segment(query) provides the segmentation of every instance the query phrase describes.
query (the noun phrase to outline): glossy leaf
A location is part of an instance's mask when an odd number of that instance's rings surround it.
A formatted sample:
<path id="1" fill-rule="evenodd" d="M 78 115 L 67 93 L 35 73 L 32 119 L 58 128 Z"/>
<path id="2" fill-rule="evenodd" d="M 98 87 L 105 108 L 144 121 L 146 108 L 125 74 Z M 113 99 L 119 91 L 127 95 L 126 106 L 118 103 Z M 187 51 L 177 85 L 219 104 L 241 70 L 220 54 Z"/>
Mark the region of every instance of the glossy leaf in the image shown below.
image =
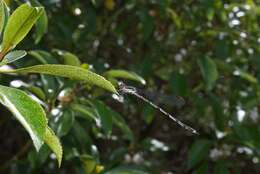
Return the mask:
<path id="1" fill-rule="evenodd" d="M 67 65 L 49 65 L 45 64 L 47 65 L 38 65 L 19 69 L 3 71 L 0 72 L 17 73 L 36 73 L 52 75 L 70 78 L 76 80 L 81 80 L 86 82 L 90 84 L 96 85 L 109 91 L 114 93 L 118 93 L 117 92 L 114 86 L 108 81 L 103 77 L 97 74 L 87 70 L 78 67 Z"/>
<path id="2" fill-rule="evenodd" d="M 18 60 L 22 58 L 27 55 L 26 51 L 22 50 L 14 50 L 16 51 L 12 51 L 7 54 L 6 54 L 4 58 L 0 64 L 1 65 L 8 64 Z"/>
<path id="3" fill-rule="evenodd" d="M 47 125 L 47 121 L 44 110 L 43 110 L 41 106 L 30 97 L 24 92 L 20 90 L 3 86 L 0 86 L 0 102 L 10 110 L 16 118 L 23 126 L 28 132 L 30 135 L 36 149 L 38 151 L 42 145 L 45 132 Z"/>
<path id="4" fill-rule="evenodd" d="M 29 32 L 36 21 L 42 13 L 44 8 L 40 7 L 32 7 L 27 4 L 24 4 L 20 6 L 13 12 L 8 21 L 4 32 L 2 47 L 3 53 L 5 53 L 16 46 L 20 41 L 24 39 L 24 38 L 28 33 Z"/>
<path id="5" fill-rule="evenodd" d="M 213 88 L 218 77 L 218 73 L 217 68 L 215 62 L 211 59 L 207 57 L 206 58 L 200 59 L 199 58 L 198 62 L 201 72 L 202 75 L 206 84 L 207 90 L 211 90 Z"/>
<path id="6" fill-rule="evenodd" d="M 5 27 L 8 20 L 9 15 L 9 11 L 7 6 L 5 2 L 6 1 L 1 0 L 0 3 L 0 34 L 2 37 L 2 32 L 3 32 Z"/>
<path id="7" fill-rule="evenodd" d="M 143 84 L 146 84 L 146 81 L 140 76 L 133 72 L 122 70 L 110 70 L 106 72 L 105 71 L 105 75 L 108 77 L 119 78 L 132 80 L 137 81 Z"/>
<path id="8" fill-rule="evenodd" d="M 55 134 L 49 127 L 45 129 L 47 130 L 46 131 L 44 137 L 44 141 L 50 148 L 55 154 L 58 162 L 59 167 L 60 167 L 62 159 L 63 152 L 61 144 L 58 138 L 58 136 L 57 138 Z"/>
<path id="9" fill-rule="evenodd" d="M 39 18 L 36 22 L 35 24 L 35 28 L 34 39 L 36 44 L 39 43 L 43 36 L 47 31 L 48 27 L 48 19 L 47 14 L 44 8 L 43 11 Z M 31 4 L 36 7 L 39 6 L 37 7 L 42 7 L 41 3 L 37 0 L 30 0 Z"/>

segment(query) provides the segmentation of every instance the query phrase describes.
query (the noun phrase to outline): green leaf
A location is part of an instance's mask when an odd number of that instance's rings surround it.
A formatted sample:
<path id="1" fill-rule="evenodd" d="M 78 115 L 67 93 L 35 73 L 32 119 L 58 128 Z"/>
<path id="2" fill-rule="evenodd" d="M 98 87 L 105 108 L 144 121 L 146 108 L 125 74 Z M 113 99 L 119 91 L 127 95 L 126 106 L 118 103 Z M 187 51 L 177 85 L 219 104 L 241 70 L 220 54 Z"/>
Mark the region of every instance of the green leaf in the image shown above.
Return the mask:
<path id="1" fill-rule="evenodd" d="M 174 92 L 174 94 L 182 96 L 187 96 L 188 92 L 187 83 L 186 77 L 184 75 L 177 73 L 179 74 L 174 74 L 170 82 L 172 91 Z"/>
<path id="2" fill-rule="evenodd" d="M 89 119 L 87 120 L 91 119 L 95 120 L 96 118 L 95 114 L 92 112 L 94 112 L 93 109 L 84 105 L 80 104 L 73 103 L 73 104 L 70 105 L 70 106 L 72 109 L 73 110 L 76 112 L 80 113 L 83 117 L 84 118 Z"/>
<path id="3" fill-rule="evenodd" d="M 2 86 L 0 84 L 0 102 L 10 110 L 16 118 L 23 126 L 28 132 L 30 135 L 35 147 L 38 152 L 41 146 L 42 146 L 46 128 L 47 126 L 47 121 L 44 110 L 43 110 L 41 106 L 24 92 L 20 90 L 8 87 Z"/>
<path id="4" fill-rule="evenodd" d="M 0 3 L 0 35 L 2 35 L 2 31 L 3 32 L 9 17 L 9 11 L 7 6 L 5 2 L 6 1 L 1 0 Z"/>
<path id="5" fill-rule="evenodd" d="M 3 65 L 11 63 L 20 59 L 27 55 L 27 52 L 23 50 L 14 50 L 16 51 L 12 51 L 7 54 L 6 54 L 4 58 L 0 64 L 1 65 Z"/>
<path id="6" fill-rule="evenodd" d="M 43 36 L 47 31 L 48 27 L 48 19 L 47 14 L 44 8 L 43 11 L 39 18 L 36 22 L 35 27 L 35 31 L 34 36 L 35 44 L 39 43 Z M 39 6 L 37 7 L 42 7 L 42 4 L 37 0 L 30 0 L 31 4 L 36 7 Z"/>
<path id="7" fill-rule="evenodd" d="M 106 72 L 105 71 L 105 75 L 108 77 L 119 78 L 132 80 L 137 81 L 143 84 L 146 84 L 146 81 L 140 76 L 133 72 L 122 70 L 110 70 Z"/>
<path id="8" fill-rule="evenodd" d="M 241 78 L 242 78 L 252 83 L 257 83 L 257 79 L 252 75 L 251 74 L 244 71 L 240 71 L 240 74 Z"/>
<path id="9" fill-rule="evenodd" d="M 4 33 L 2 47 L 2 52 L 5 53 L 14 48 L 20 41 L 24 39 L 24 38 L 28 33 L 29 32 L 36 21 L 42 13 L 44 8 L 40 7 L 32 7 L 27 4 L 23 4 L 16 9 L 10 17 L 10 18 L 7 23 Z"/>
<path id="10" fill-rule="evenodd" d="M 75 55 L 67 51 L 64 51 L 56 49 L 54 51 L 58 53 L 58 55 L 60 55 L 63 59 L 63 61 L 65 65 L 80 66 L 81 64 L 81 63 L 78 57 Z"/>
<path id="11" fill-rule="evenodd" d="M 222 106 L 221 102 L 218 97 L 213 94 L 214 93 L 209 93 L 209 95 L 210 103 L 212 107 L 214 112 L 214 117 L 215 115 L 214 119 L 215 123 L 217 129 L 221 131 L 224 131 L 226 124 L 226 117 L 224 113 L 224 108 Z"/>
<path id="12" fill-rule="evenodd" d="M 213 88 L 218 77 L 218 73 L 217 68 L 215 62 L 211 59 L 207 57 L 206 58 L 200 59 L 198 61 L 199 66 L 203 77 L 206 84 L 207 90 L 211 90 Z"/>
<path id="13" fill-rule="evenodd" d="M 142 168 L 134 165 L 122 165 L 117 167 L 116 167 L 106 172 L 103 173 L 106 174 L 147 174 L 149 173 L 141 169 Z"/>
<path id="14" fill-rule="evenodd" d="M 227 167 L 225 162 L 223 161 L 218 161 L 216 165 L 214 167 L 214 174 L 229 174 L 230 173 Z"/>
<path id="15" fill-rule="evenodd" d="M 211 144 L 209 140 L 201 139 L 203 140 L 198 140 L 193 143 L 188 153 L 188 159 L 187 164 L 189 169 L 193 168 L 196 165 L 200 162 L 206 157 L 207 157 L 209 149 Z"/>
<path id="16" fill-rule="evenodd" d="M 85 174 L 93 174 L 94 171 L 96 167 L 97 163 L 96 161 L 92 156 L 88 155 L 82 155 L 80 158 L 81 161 L 85 172 Z"/>
<path id="17" fill-rule="evenodd" d="M 37 50 L 32 50 L 34 51 L 29 51 L 28 54 L 32 56 L 32 57 L 36 59 L 40 62 L 42 63 L 40 64 L 58 64 L 58 63 L 57 59 L 48 52 L 47 51 Z"/>
<path id="18" fill-rule="evenodd" d="M 44 138 L 44 141 L 50 148 L 55 154 L 58 162 L 59 168 L 61 165 L 61 164 L 63 152 L 61 144 L 58 138 L 52 130 L 48 127 L 47 126 Z"/>
<path id="19" fill-rule="evenodd" d="M 110 112 L 110 109 L 103 103 L 99 101 L 95 102 L 95 105 L 99 116 L 101 120 L 101 124 L 103 129 L 104 130 L 106 135 L 110 135 L 112 131 L 112 127 L 113 121 L 112 116 Z"/>
<path id="20" fill-rule="evenodd" d="M 90 84 L 96 85 L 109 91 L 114 93 L 118 93 L 117 92 L 114 86 L 107 80 L 103 77 L 97 74 L 79 67 L 72 66 L 68 65 L 53 65 L 47 64 L 45 65 L 38 65 L 19 69 L 11 70 L 4 70 L 0 71 L 0 73 L 38 73 L 42 74 L 55 75 L 57 76 L 70 78 L 76 80 L 80 80 L 85 81 Z"/>
<path id="21" fill-rule="evenodd" d="M 69 110 L 66 110 L 59 119 L 58 123 L 57 134 L 60 137 L 65 135 L 69 132 L 73 125 L 75 120 L 75 117 L 73 112 Z"/>

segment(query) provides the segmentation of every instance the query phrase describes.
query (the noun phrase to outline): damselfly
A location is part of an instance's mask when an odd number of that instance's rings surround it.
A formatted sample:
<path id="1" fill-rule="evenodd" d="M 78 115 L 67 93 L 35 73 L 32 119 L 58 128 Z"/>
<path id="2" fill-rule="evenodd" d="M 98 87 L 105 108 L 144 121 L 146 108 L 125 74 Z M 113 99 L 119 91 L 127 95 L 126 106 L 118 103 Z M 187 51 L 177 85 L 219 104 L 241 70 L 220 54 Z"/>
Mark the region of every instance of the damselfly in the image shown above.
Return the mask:
<path id="1" fill-rule="evenodd" d="M 119 90 L 120 95 L 128 94 L 133 95 L 140 99 L 149 104 L 153 107 L 158 110 L 162 113 L 167 116 L 179 125 L 185 129 L 193 133 L 194 134 L 198 134 L 198 132 L 196 130 L 189 126 L 185 124 L 179 120 L 175 117 L 170 114 L 157 105 L 146 98 L 138 93 L 138 90 L 134 87 L 125 85 L 123 82 L 119 82 Z"/>

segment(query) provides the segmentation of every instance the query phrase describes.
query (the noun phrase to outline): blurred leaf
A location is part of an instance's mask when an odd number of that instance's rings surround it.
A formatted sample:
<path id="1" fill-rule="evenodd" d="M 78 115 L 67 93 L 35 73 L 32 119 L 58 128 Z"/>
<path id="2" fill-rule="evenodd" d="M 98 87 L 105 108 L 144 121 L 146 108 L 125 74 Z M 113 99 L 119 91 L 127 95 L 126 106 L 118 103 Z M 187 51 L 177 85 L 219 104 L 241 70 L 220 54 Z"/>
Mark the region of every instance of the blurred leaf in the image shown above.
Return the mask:
<path id="1" fill-rule="evenodd" d="M 93 174 L 93 173 L 95 169 L 97 164 L 95 159 L 91 156 L 85 154 L 85 155 L 80 156 L 81 161 L 85 172 L 85 174 Z"/>
<path id="2" fill-rule="evenodd" d="M 132 80 L 137 81 L 143 84 L 146 84 L 146 81 L 140 76 L 133 72 L 122 70 L 110 70 L 104 73 L 104 75 L 106 75 L 108 77 L 119 78 Z"/>
<path id="3" fill-rule="evenodd" d="M 153 19 L 149 14 L 147 9 L 143 9 L 141 12 L 140 17 L 140 19 L 142 23 L 142 24 L 143 40 L 145 41 L 149 39 L 149 37 L 153 34 L 154 26 L 154 21 Z"/>
<path id="4" fill-rule="evenodd" d="M 149 104 L 145 104 L 144 108 L 143 109 L 143 113 L 142 114 L 144 119 L 147 124 L 150 124 L 152 121 L 153 120 L 155 111 L 153 107 L 152 108 Z"/>
<path id="5" fill-rule="evenodd" d="M 174 94 L 182 96 L 186 96 L 188 93 L 187 82 L 185 76 L 181 74 L 174 74 L 171 81 L 170 80 L 171 84 L 170 82 L 171 85 L 171 88 Z"/>
<path id="6" fill-rule="evenodd" d="M 56 137 L 55 133 L 48 127 L 46 130 L 44 137 L 44 141 L 50 148 L 55 154 L 58 162 L 59 168 L 61 165 L 62 158 L 63 152 L 62 147 L 58 138 L 59 137 Z"/>
<path id="7" fill-rule="evenodd" d="M 194 173 L 195 174 L 203 174 L 208 173 L 208 162 L 205 162 L 199 167 L 198 168 Z"/>
<path id="8" fill-rule="evenodd" d="M 41 64 L 56 64 L 59 62 L 55 59 L 57 58 L 55 58 L 48 52 L 40 50 L 32 50 L 34 51 L 29 51 L 28 54 L 32 56 L 32 57 L 37 59 Z"/>
<path id="9" fill-rule="evenodd" d="M 80 104 L 72 103 L 70 106 L 73 110 L 77 112 L 82 114 L 83 116 L 83 118 L 91 119 L 95 120 L 96 118 L 95 114 L 92 112 L 94 112 L 93 109 L 87 106 Z"/>
<path id="10" fill-rule="evenodd" d="M 58 136 L 61 137 L 65 135 L 69 132 L 72 127 L 74 123 L 75 117 L 73 112 L 69 110 L 67 110 L 61 115 L 63 116 L 60 116 L 59 120 L 57 124 L 58 124 L 57 133 Z"/>
<path id="11" fill-rule="evenodd" d="M 205 58 L 199 59 L 198 62 L 202 75 L 206 84 L 207 90 L 211 90 L 213 88 L 218 77 L 218 73 L 217 68 L 214 61 L 211 59 L 207 57 Z"/>
<path id="12" fill-rule="evenodd" d="M 2 61 L 1 63 L 0 61 L 0 66 L 3 65 L 11 63 L 20 59 L 27 55 L 27 52 L 23 50 L 14 50 L 16 51 L 12 51 L 5 55 L 3 60 Z"/>
<path id="13" fill-rule="evenodd" d="M 214 174 L 229 174 L 228 168 L 227 168 L 225 163 L 222 161 L 218 161 L 214 168 Z"/>
<path id="14" fill-rule="evenodd" d="M 41 106 L 30 97 L 24 92 L 20 90 L 3 86 L 0 86 L 0 102 L 10 110 L 16 118 L 24 127 L 28 132 L 30 135 L 35 147 L 38 152 L 41 146 L 42 146 L 45 133 L 47 126 L 47 119 L 45 115 L 45 113 Z"/>
<path id="15" fill-rule="evenodd" d="M 111 113 L 109 108 L 103 103 L 99 101 L 98 101 L 94 103 L 96 104 L 95 105 L 99 116 L 101 120 L 101 124 L 103 129 L 104 130 L 106 135 L 110 135 L 112 132 L 112 127 L 113 121 Z"/>
<path id="16" fill-rule="evenodd" d="M 80 66 L 81 64 L 81 63 L 78 57 L 75 55 L 67 51 L 64 51 L 56 49 L 54 51 L 58 53 L 58 55 L 60 55 L 63 59 L 63 61 L 65 65 Z"/>
<path id="17" fill-rule="evenodd" d="M 148 174 L 148 172 L 142 170 L 135 166 L 127 166 L 122 165 L 108 171 L 104 172 L 104 174 Z"/>
<path id="18" fill-rule="evenodd" d="M 48 27 L 48 19 L 45 9 L 43 9 L 43 11 L 39 18 L 36 22 L 35 27 L 34 40 L 35 38 L 35 44 L 39 43 L 43 36 L 47 31 Z M 38 2 L 40 1 L 34 0 L 30 0 L 30 1 L 34 7 L 35 6 L 42 7 L 42 5 Z"/>
<path id="19" fill-rule="evenodd" d="M 90 84 L 96 85 L 109 91 L 114 93 L 118 93 L 117 92 L 114 86 L 108 81 L 103 77 L 90 71 L 78 67 L 67 65 L 55 65 L 48 64 L 44 65 L 39 65 L 23 68 L 12 70 L 2 71 L 0 72 L 17 73 L 36 73 L 52 75 L 70 78 L 76 80 L 80 80 L 85 81 Z"/>
<path id="20" fill-rule="evenodd" d="M 134 137 L 133 133 L 126 122 L 121 115 L 116 112 L 112 110 L 111 111 L 112 116 L 113 114 L 112 119 L 113 117 L 113 123 L 119 128 L 120 128 L 123 133 L 125 137 L 126 138 L 131 141 L 135 140 L 134 139 Z"/>
<path id="21" fill-rule="evenodd" d="M 4 32 L 2 47 L 2 53 L 4 54 L 17 45 L 28 33 L 29 32 L 36 21 L 42 13 L 43 12 L 43 8 L 37 7 L 32 7 L 27 4 L 24 4 L 20 6 L 13 12 L 8 21 Z"/>
<path id="22" fill-rule="evenodd" d="M 257 79 L 252 75 L 244 71 L 240 71 L 240 74 L 241 78 L 242 78 L 252 83 L 257 83 Z"/>
<path id="23" fill-rule="evenodd" d="M 7 6 L 5 2 L 6 1 L 1 0 L 0 3 L 0 34 L 2 38 L 2 32 L 3 32 L 9 17 L 9 11 Z"/>
<path id="24" fill-rule="evenodd" d="M 115 6 L 115 1 L 113 0 L 105 0 L 104 3 L 104 4 L 106 8 L 106 9 L 111 10 L 113 10 Z"/>
<path id="25" fill-rule="evenodd" d="M 209 140 L 201 139 L 202 140 L 197 140 L 194 142 L 189 150 L 188 155 L 188 162 L 187 160 L 188 169 L 190 169 L 192 168 L 202 161 L 207 157 L 208 153 L 211 143 Z"/>
<path id="26" fill-rule="evenodd" d="M 27 84 L 26 89 L 27 89 L 33 94 L 37 96 L 35 97 L 37 97 L 43 101 L 47 100 L 46 99 L 45 93 L 43 92 L 41 88 L 31 85 Z"/>
<path id="27" fill-rule="evenodd" d="M 218 97 L 211 93 L 210 95 L 209 93 L 210 102 L 212 106 L 214 112 L 215 118 L 215 124 L 217 129 L 221 131 L 224 131 L 226 124 L 226 120 L 225 115 L 223 111 L 224 109 L 221 104 L 221 102 L 220 102 Z"/>

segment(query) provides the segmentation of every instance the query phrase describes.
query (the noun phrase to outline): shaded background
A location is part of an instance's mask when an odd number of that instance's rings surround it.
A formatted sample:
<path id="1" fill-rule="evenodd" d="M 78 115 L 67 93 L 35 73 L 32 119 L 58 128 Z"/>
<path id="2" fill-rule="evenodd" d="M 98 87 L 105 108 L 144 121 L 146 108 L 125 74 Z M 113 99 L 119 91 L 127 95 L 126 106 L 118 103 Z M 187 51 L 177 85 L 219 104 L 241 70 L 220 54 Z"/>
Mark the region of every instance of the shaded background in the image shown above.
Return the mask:
<path id="1" fill-rule="evenodd" d="M 135 72 L 146 80 L 146 85 L 133 81 L 124 80 L 126 84 L 131 85 L 144 90 L 142 94 L 181 120 L 199 131 L 199 136 L 193 135 L 145 103 L 132 96 L 126 96 L 122 104 L 100 89 L 92 89 L 84 84 L 65 79 L 46 76 L 0 76 L 1 83 L 16 86 L 13 80 L 19 79 L 43 91 L 40 97 L 48 107 L 47 111 L 50 120 L 50 124 L 60 137 L 64 148 L 64 159 L 61 169 L 57 169 L 57 165 L 47 146 L 37 154 L 31 145 L 28 135 L 5 109 L 1 108 L 0 128 L 1 132 L 0 140 L 0 170 L 12 173 L 88 173 L 127 173 L 132 174 L 153 173 L 217 173 L 259 173 L 260 137 L 259 117 L 260 89 L 259 83 L 260 77 L 260 0 L 234 1 L 187 0 L 183 2 L 166 0 L 125 0 L 96 0 L 91 1 L 81 0 L 44 0 L 39 2 L 46 8 L 48 19 L 48 31 L 38 43 L 35 42 L 35 30 L 19 47 L 33 52 L 13 66 L 21 67 L 40 63 L 39 56 L 49 63 L 68 63 L 68 58 L 61 58 L 57 49 L 68 51 L 79 58 L 84 67 L 89 67 L 100 75 L 111 69 L 122 69 Z M 94 121 L 87 118 L 91 114 L 100 116 L 102 121 Z M 11 10 L 23 1 L 10 1 Z M 37 91 L 17 85 L 37 96 Z M 115 78 L 108 78 L 115 83 Z"/>

